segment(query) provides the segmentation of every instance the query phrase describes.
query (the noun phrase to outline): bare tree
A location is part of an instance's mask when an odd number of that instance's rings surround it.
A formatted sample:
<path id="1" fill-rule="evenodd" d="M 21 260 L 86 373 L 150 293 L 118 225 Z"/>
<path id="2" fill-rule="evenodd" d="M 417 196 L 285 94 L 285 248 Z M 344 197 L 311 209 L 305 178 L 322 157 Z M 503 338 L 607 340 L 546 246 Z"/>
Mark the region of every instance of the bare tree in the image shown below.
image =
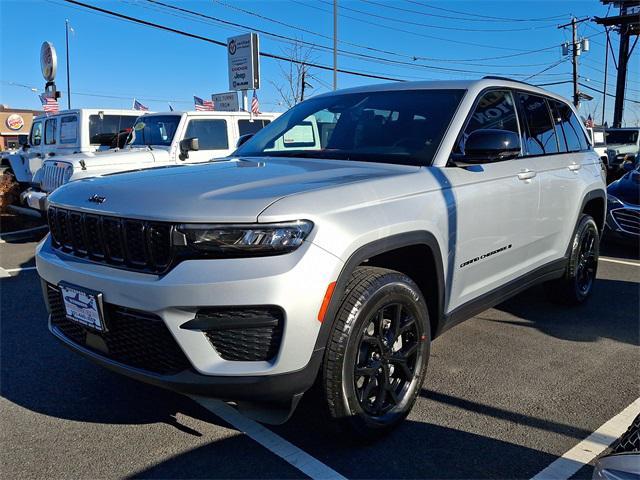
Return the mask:
<path id="1" fill-rule="evenodd" d="M 302 101 L 308 94 L 309 89 L 313 88 L 308 82 L 312 77 L 309 73 L 309 63 L 313 63 L 313 49 L 304 47 L 297 42 L 288 49 L 284 50 L 284 55 L 292 61 L 286 62 L 279 62 L 282 78 L 281 82 L 272 81 L 270 82 L 278 92 L 284 105 L 289 108 Z"/>

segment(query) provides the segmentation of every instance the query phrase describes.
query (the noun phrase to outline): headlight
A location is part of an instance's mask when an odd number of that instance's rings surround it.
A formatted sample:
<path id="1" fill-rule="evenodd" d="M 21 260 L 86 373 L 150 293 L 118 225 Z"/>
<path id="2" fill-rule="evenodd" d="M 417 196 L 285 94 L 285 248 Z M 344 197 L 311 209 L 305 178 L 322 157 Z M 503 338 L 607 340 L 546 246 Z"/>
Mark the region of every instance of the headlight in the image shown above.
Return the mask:
<path id="1" fill-rule="evenodd" d="M 187 224 L 178 226 L 177 231 L 183 235 L 186 245 L 201 251 L 214 254 L 251 255 L 270 255 L 291 252 L 299 247 L 312 229 L 313 223 L 304 219 L 292 222 L 267 224 L 239 224 L 235 225 L 215 224 Z"/>
<path id="2" fill-rule="evenodd" d="M 70 165 L 65 169 L 63 177 L 63 183 L 68 183 L 73 174 L 73 166 Z"/>

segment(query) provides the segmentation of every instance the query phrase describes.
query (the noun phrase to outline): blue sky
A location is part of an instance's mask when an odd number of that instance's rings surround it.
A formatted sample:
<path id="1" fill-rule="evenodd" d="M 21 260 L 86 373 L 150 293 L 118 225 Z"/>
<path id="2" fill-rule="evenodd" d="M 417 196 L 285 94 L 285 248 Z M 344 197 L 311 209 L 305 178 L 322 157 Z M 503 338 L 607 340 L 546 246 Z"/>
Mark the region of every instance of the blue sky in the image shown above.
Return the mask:
<path id="1" fill-rule="evenodd" d="M 573 16 L 605 16 L 608 9 L 596 0 L 551 1 L 375 0 L 339 0 L 339 49 L 346 51 L 339 56 L 338 67 L 403 79 L 436 79 L 475 78 L 490 74 L 523 78 L 552 67 L 530 79 L 531 84 L 571 80 L 571 63 L 562 61 L 560 44 L 570 38 L 570 31 L 555 28 Z M 39 67 L 40 44 L 46 40 L 55 43 L 60 63 L 57 81 L 59 90 L 66 90 L 64 55 L 64 21 L 68 18 L 75 32 L 70 38 L 72 107 L 130 108 L 134 96 L 154 110 L 166 110 L 168 100 L 178 109 L 193 109 L 192 98 L 228 90 L 226 51 L 224 47 L 120 20 L 57 0 L 2 0 L 0 7 L 1 34 L 0 102 L 17 108 L 39 108 L 37 95 L 24 86 L 42 89 L 44 84 Z M 333 35 L 331 0 L 273 0 L 251 1 L 217 0 L 185 1 L 161 0 L 167 4 L 286 37 L 330 47 Z M 219 23 L 142 0 L 82 0 L 90 4 L 220 41 L 248 30 Z M 605 40 L 601 27 L 585 21 L 578 30 L 581 37 L 591 37 L 591 50 L 581 56 L 581 82 L 598 90 L 603 89 Z M 281 62 L 261 58 L 262 87 L 258 93 L 263 111 L 284 109 L 272 82 L 283 83 Z M 627 98 L 640 101 L 640 47 L 631 59 Z M 260 34 L 261 50 L 286 57 L 292 42 Z M 332 82 L 331 72 L 311 68 L 311 94 L 329 90 Z M 596 120 L 601 119 L 602 95 L 586 90 L 596 98 L 582 106 L 584 115 L 594 111 Z M 381 81 L 340 73 L 339 88 Z M 309 54 L 317 64 L 332 65 L 332 52 L 317 46 Z M 640 117 L 640 103 L 626 102 L 625 122 L 636 125 Z M 610 56 L 608 92 L 615 92 L 615 68 Z M 570 83 L 546 87 L 570 98 Z M 607 98 L 607 120 L 611 122 L 614 98 Z M 614 51 L 617 58 L 618 36 L 612 33 Z"/>

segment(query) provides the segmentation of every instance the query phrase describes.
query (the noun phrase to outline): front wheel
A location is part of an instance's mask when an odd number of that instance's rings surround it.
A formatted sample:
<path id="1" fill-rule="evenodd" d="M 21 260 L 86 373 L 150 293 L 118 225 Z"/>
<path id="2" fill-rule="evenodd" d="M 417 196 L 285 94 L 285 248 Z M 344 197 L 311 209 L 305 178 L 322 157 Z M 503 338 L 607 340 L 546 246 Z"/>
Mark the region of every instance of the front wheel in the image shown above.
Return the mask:
<path id="1" fill-rule="evenodd" d="M 342 304 L 337 315 L 325 357 L 323 372 L 323 386 L 331 415 L 348 426 L 364 439 L 374 437 L 384 433 L 396 426 L 408 415 L 417 397 L 425 376 L 429 354 L 430 338 L 429 318 L 425 301 L 417 285 L 406 275 L 390 270 L 372 267 L 358 267 L 347 285 Z"/>
<path id="2" fill-rule="evenodd" d="M 547 283 L 547 291 L 552 299 L 560 303 L 576 305 L 583 303 L 590 296 L 595 282 L 599 255 L 600 235 L 596 224 L 592 217 L 586 214 L 581 216 L 571 244 L 569 261 L 564 275 L 561 279 Z"/>

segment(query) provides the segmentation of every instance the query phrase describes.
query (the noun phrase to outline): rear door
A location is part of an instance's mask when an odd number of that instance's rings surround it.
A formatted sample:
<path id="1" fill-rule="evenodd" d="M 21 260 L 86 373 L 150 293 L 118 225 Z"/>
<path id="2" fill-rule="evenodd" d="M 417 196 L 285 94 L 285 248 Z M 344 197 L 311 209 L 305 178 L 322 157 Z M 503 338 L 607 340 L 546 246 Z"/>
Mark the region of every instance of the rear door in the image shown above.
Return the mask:
<path id="1" fill-rule="evenodd" d="M 449 197 L 449 231 L 450 243 L 454 248 L 452 265 L 454 269 L 448 311 L 508 283 L 529 271 L 531 263 L 529 255 L 533 222 L 537 214 L 539 191 L 539 182 L 528 158 L 521 156 L 515 159 L 473 165 L 465 167 L 451 165 L 444 169 L 447 185 L 443 185 L 443 194 Z M 496 89 L 481 94 L 453 153 L 464 154 L 464 140 L 472 131 L 480 129 L 498 129 L 521 133 L 513 93 L 507 89 Z"/>
<path id="2" fill-rule="evenodd" d="M 235 144 L 231 142 L 227 120 L 222 118 L 191 118 L 188 123 L 184 138 L 198 138 L 199 144 L 199 150 L 189 152 L 189 156 L 186 162 L 194 163 L 208 161 L 213 159 L 228 156 L 235 148 Z"/>
<path id="3" fill-rule="evenodd" d="M 564 257 L 577 219 L 578 208 L 581 204 L 583 187 L 580 175 L 584 166 L 597 160 L 596 154 L 590 149 L 587 137 L 578 119 L 570 106 L 557 100 L 522 92 L 518 94 L 522 114 L 526 117 L 529 139 L 525 142 L 526 154 L 537 172 L 541 186 L 541 193 L 531 254 L 536 267 Z"/>

